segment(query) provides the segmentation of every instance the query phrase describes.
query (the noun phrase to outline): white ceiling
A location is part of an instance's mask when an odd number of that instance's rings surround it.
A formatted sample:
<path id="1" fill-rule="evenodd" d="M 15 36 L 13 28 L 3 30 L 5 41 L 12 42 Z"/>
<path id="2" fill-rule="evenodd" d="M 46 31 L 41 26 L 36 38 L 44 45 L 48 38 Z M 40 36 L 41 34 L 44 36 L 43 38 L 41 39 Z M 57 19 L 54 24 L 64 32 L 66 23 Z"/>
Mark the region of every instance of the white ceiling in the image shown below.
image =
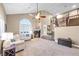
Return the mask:
<path id="1" fill-rule="evenodd" d="M 9 14 L 18 14 L 29 13 L 33 13 L 37 11 L 37 4 L 35 3 L 6 3 L 2 4 L 4 5 L 6 13 Z M 72 10 L 72 6 L 74 5 L 78 6 L 75 8 L 78 8 L 79 6 L 79 4 L 77 3 L 40 3 L 39 2 L 38 7 L 39 12 L 40 10 L 44 10 L 49 12 L 55 15 L 55 14 L 64 12 L 70 10 Z"/>

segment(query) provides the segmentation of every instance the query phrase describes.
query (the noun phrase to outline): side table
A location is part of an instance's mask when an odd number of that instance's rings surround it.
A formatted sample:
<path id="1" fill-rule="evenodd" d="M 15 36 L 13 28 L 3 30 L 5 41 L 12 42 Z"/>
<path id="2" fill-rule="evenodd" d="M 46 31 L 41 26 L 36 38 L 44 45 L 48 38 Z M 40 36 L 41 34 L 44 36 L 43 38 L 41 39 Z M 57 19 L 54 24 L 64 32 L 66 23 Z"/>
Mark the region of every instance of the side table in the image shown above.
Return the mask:
<path id="1" fill-rule="evenodd" d="M 9 47 L 3 49 L 3 56 L 15 56 L 15 44 L 14 44 Z"/>

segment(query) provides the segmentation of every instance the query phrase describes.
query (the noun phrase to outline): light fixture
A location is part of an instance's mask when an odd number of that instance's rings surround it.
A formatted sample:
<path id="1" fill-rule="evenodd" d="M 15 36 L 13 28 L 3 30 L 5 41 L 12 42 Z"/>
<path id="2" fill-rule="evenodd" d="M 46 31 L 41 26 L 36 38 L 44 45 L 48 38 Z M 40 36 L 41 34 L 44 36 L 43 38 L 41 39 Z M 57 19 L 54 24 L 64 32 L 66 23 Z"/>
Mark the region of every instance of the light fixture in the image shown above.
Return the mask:
<path id="1" fill-rule="evenodd" d="M 2 32 L 1 38 L 2 42 L 1 47 L 1 53 L 2 57 L 4 53 L 3 52 L 3 48 L 6 47 L 4 48 L 9 47 L 10 47 L 11 41 L 12 38 L 13 40 L 13 33 L 9 32 L 4 32 L 3 34 Z"/>
<path id="2" fill-rule="evenodd" d="M 37 12 L 35 13 L 37 13 L 35 17 L 36 19 L 40 19 L 40 13 L 38 9 L 38 2 L 37 4 Z"/>
<path id="3" fill-rule="evenodd" d="M 77 6 L 76 5 L 72 5 L 72 8 L 76 8 Z"/>
<path id="4" fill-rule="evenodd" d="M 64 16 L 60 14 L 59 15 L 58 13 L 57 18 L 62 18 Z"/>
<path id="5" fill-rule="evenodd" d="M 41 18 L 40 17 L 40 13 L 36 13 L 38 14 L 34 17 L 37 19 Z"/>
<path id="6" fill-rule="evenodd" d="M 3 34 L 2 32 L 1 39 L 2 40 L 6 40 L 11 41 L 9 40 L 13 39 L 13 33 L 9 32 L 4 32 Z"/>

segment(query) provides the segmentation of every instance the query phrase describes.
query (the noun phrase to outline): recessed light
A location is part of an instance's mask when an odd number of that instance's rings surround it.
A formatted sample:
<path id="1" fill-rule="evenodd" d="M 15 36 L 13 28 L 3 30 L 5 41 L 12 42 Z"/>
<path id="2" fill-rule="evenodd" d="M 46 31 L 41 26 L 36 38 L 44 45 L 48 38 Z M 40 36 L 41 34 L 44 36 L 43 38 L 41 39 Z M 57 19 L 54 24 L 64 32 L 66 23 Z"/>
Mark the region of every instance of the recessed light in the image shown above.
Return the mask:
<path id="1" fill-rule="evenodd" d="M 73 4 L 72 8 L 76 8 L 78 6 L 74 5 Z"/>
<path id="2" fill-rule="evenodd" d="M 68 7 L 66 4 L 64 7 Z"/>

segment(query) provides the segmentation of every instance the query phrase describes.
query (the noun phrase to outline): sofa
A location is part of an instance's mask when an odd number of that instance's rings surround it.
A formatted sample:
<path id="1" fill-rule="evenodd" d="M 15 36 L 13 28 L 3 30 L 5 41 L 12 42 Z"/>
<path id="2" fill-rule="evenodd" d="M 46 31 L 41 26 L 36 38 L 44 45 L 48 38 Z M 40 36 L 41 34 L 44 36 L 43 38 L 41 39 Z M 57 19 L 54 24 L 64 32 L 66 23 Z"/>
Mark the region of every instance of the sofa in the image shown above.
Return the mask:
<path id="1" fill-rule="evenodd" d="M 25 49 L 25 41 L 20 39 L 20 38 L 19 34 L 15 34 L 14 36 L 14 40 L 16 41 L 12 42 L 15 44 L 16 48 L 16 50 L 14 51 L 18 52 Z"/>
<path id="2" fill-rule="evenodd" d="M 2 45 L 2 40 L 0 40 L 0 55 L 1 57 Z"/>
<path id="3" fill-rule="evenodd" d="M 3 53 L 1 51 L 7 48 L 8 47 L 9 47 L 14 44 L 15 44 L 15 52 L 18 52 L 25 49 L 25 41 L 20 39 L 20 38 L 19 34 L 14 34 L 14 39 L 9 40 L 11 41 L 5 40 L 2 46 L 2 41 L 4 40 L 0 40 L 0 55 Z"/>

